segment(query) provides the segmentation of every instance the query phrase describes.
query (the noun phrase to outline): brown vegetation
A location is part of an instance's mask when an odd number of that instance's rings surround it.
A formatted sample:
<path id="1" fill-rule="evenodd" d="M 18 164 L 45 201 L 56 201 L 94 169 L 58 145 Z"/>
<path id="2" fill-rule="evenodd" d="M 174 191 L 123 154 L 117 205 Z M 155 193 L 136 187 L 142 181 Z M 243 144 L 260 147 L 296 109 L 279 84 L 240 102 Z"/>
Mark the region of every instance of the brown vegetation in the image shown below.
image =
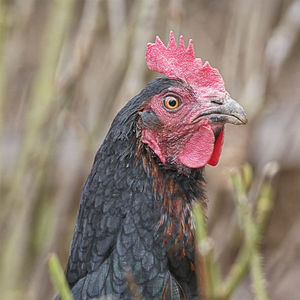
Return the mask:
<path id="1" fill-rule="evenodd" d="M 262 244 L 268 291 L 271 299 L 298 299 L 300 271 L 299 249 L 300 145 L 299 120 L 300 106 L 299 85 L 300 71 L 299 56 L 300 0 L 209 0 L 192 1 L 172 0 L 167 1 L 151 0 L 55 0 L 49 1 L 27 0 L 0 0 L 0 184 L 1 197 L 0 208 L 0 287 L 2 299 L 51 299 L 54 292 L 47 271 L 46 262 L 50 252 L 56 252 L 65 264 L 67 258 L 82 186 L 91 166 L 95 154 L 116 111 L 155 75 L 147 70 L 144 58 L 146 43 L 154 40 L 156 33 L 166 42 L 170 30 L 194 40 L 196 55 L 219 69 L 225 80 L 227 89 L 246 109 L 249 119 L 248 126 L 235 128 L 228 126 L 221 163 L 215 168 L 207 167 L 209 198 L 209 231 L 216 242 L 215 251 L 224 271 L 228 270 L 240 246 L 241 232 L 236 225 L 228 180 L 229 168 L 238 166 L 249 160 L 254 167 L 258 184 L 263 167 L 268 161 L 275 160 L 279 162 L 281 170 L 277 179 L 275 203 L 267 232 Z M 236 291 L 232 299 L 253 299 L 247 278 Z"/>

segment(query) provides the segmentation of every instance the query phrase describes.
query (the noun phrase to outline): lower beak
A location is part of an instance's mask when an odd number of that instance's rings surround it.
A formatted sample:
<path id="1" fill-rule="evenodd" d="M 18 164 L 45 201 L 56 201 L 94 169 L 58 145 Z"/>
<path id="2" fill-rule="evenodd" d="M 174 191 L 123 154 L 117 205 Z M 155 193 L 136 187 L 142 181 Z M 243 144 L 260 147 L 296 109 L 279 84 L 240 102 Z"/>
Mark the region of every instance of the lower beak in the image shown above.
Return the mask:
<path id="1" fill-rule="evenodd" d="M 211 108 L 202 113 L 198 116 L 192 121 L 193 123 L 197 122 L 201 119 L 205 118 L 210 120 L 213 123 L 229 123 L 237 125 L 242 125 L 247 123 L 247 118 L 243 108 L 234 100 L 229 97 L 227 97 L 223 102 L 217 103 L 214 102 L 214 107 Z"/>

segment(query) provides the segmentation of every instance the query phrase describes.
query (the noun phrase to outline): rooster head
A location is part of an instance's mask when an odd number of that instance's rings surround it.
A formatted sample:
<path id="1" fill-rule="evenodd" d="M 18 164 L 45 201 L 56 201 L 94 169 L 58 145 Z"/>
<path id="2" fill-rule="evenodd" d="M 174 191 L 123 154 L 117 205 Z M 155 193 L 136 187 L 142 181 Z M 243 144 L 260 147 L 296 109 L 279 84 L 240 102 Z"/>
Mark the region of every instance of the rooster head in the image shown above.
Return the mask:
<path id="1" fill-rule="evenodd" d="M 218 163 L 221 152 L 224 136 L 224 124 L 229 123 L 238 125 L 247 123 L 246 116 L 242 107 L 228 95 L 225 89 L 224 82 L 218 70 L 211 67 L 208 62 L 202 63 L 201 59 L 195 58 L 192 39 L 186 49 L 181 35 L 178 48 L 172 31 L 167 48 L 157 36 L 155 44 L 149 43 L 146 52 L 146 59 L 149 69 L 162 73 L 166 76 L 169 83 L 168 87 L 152 97 L 141 106 L 139 111 L 142 121 L 142 141 L 150 147 L 164 164 L 194 168 L 200 168 L 207 164 L 214 165 Z"/>

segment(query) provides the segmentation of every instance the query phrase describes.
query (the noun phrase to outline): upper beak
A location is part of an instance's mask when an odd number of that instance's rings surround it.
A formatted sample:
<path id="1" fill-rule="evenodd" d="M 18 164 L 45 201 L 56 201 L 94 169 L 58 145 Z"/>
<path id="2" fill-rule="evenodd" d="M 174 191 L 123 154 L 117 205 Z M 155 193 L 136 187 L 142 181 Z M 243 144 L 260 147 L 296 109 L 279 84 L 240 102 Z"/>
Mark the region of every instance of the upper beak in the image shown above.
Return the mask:
<path id="1" fill-rule="evenodd" d="M 229 123 L 237 125 L 247 124 L 247 118 L 243 108 L 234 100 L 227 96 L 224 100 L 216 101 L 215 99 L 211 101 L 214 106 L 210 108 L 193 119 L 192 123 L 198 122 L 200 119 L 205 118 L 209 119 L 212 123 Z"/>

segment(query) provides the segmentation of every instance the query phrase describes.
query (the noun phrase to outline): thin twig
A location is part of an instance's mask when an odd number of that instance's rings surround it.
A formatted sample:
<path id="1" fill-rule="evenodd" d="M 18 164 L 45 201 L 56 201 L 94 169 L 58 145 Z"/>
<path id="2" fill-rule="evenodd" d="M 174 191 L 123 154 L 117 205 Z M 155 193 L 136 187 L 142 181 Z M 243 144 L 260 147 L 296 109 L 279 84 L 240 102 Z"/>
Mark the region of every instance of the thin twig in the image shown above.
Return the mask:
<path id="1" fill-rule="evenodd" d="M 219 292 L 218 299 L 228 299 L 245 275 L 248 270 L 250 262 L 254 263 L 254 280 L 257 281 L 257 278 L 263 278 L 260 264 L 259 254 L 254 246 L 259 244 L 266 227 L 267 221 L 273 206 L 273 199 L 274 195 L 272 185 L 272 181 L 279 169 L 277 162 L 270 162 L 264 167 L 263 174 L 256 186 L 259 192 L 256 193 L 258 198 L 253 216 L 247 215 L 250 210 L 250 205 L 246 195 L 246 186 L 248 186 L 248 182 L 252 177 L 252 170 L 249 170 L 250 166 L 244 167 L 243 170 L 243 183 L 238 174 L 234 174 L 232 178 L 237 195 L 238 201 L 238 207 L 241 216 L 243 216 L 244 220 L 243 224 L 252 227 L 250 231 L 250 236 L 246 233 L 247 240 L 244 244 L 239 252 L 238 256 L 225 280 L 221 285 Z M 262 287 L 258 287 L 257 291 L 261 295 L 266 295 Z M 253 228 L 254 220 L 255 216 L 255 228 Z M 245 218 L 249 219 L 246 222 Z M 252 231 L 255 231 L 253 236 Z"/>
<path id="2" fill-rule="evenodd" d="M 241 177 L 237 172 L 231 175 L 232 182 L 237 196 L 237 205 L 243 228 L 245 235 L 245 243 L 223 286 L 222 284 L 220 299 L 228 299 L 233 291 L 245 274 L 250 262 L 254 291 L 258 299 L 265 300 L 267 299 L 267 294 L 265 290 L 265 286 L 262 279 L 264 278 L 256 246 L 261 237 L 260 234 L 262 231 L 257 230 L 257 226 L 254 222 L 251 212 L 250 206 L 246 194 L 245 187 L 243 184 Z M 265 210 L 264 213 L 269 212 Z"/>
<path id="3" fill-rule="evenodd" d="M 2 146 L 3 130 L 3 124 L 4 120 L 3 119 L 4 115 L 3 108 L 4 110 L 5 88 L 5 62 L 4 55 L 6 42 L 7 30 L 7 9 L 6 4 L 4 0 L 0 0 L 0 143 Z M 0 192 L 2 188 L 2 154 L 2 147 L 0 147 Z"/>
<path id="4" fill-rule="evenodd" d="M 251 279 L 252 277 L 254 291 L 256 295 L 256 299 L 261 300 L 267 300 L 268 298 L 266 290 L 266 282 L 261 263 L 261 258 L 258 252 L 257 248 L 255 248 L 253 252 L 251 258 L 250 263 Z"/>
<path id="5" fill-rule="evenodd" d="M 202 295 L 203 299 L 214 299 L 216 292 L 218 286 L 220 282 L 220 271 L 214 259 L 213 246 L 212 240 L 208 236 L 206 228 L 204 213 L 200 204 L 196 204 L 193 208 L 193 212 L 195 224 L 196 232 L 195 236 L 196 238 L 196 258 L 198 274 L 197 275 L 199 283 L 198 285 L 200 290 L 199 293 Z"/>
<path id="6" fill-rule="evenodd" d="M 50 106 L 54 98 L 55 92 L 54 80 L 57 64 L 63 41 L 65 32 L 72 13 L 72 7 L 74 0 L 67 0 L 59 1 L 54 1 L 53 9 L 46 32 L 47 32 L 46 37 L 44 50 L 41 61 L 42 62 L 36 75 L 32 90 L 26 123 L 26 132 L 20 154 L 13 180 L 12 186 L 14 186 L 12 200 L 15 201 L 24 185 L 21 185 L 23 178 L 27 172 L 27 165 L 34 158 L 36 163 L 36 155 L 37 143 L 43 145 L 42 130 L 48 115 Z"/>
<path id="7" fill-rule="evenodd" d="M 139 1 L 139 10 L 136 19 L 135 30 L 134 28 L 131 50 L 131 54 L 129 66 L 126 73 L 124 82 L 123 82 L 118 94 L 116 98 L 116 107 L 117 109 L 126 101 L 130 98 L 143 86 L 144 82 L 145 63 L 144 60 L 145 50 L 145 46 L 151 38 L 153 31 L 153 27 L 155 24 L 155 20 L 158 12 L 159 0 L 154 0 L 150 1 L 146 0 Z M 115 114 L 115 110 L 113 113 Z"/>
<path id="8" fill-rule="evenodd" d="M 49 273 L 54 285 L 60 296 L 60 300 L 73 300 L 70 289 L 66 280 L 63 269 L 62 268 L 56 254 L 52 254 L 49 259 L 48 262 L 48 269 Z"/>
<path id="9" fill-rule="evenodd" d="M 166 36 L 168 36 L 171 29 L 175 34 L 179 34 L 180 32 L 181 25 L 183 13 L 183 1 L 181 0 L 171 0 L 169 1 L 168 10 L 168 15 L 166 29 L 167 27 L 167 32 Z"/>
<path id="10" fill-rule="evenodd" d="M 61 74 L 58 74 L 56 81 L 56 85 L 57 93 L 59 94 L 68 89 L 80 75 L 84 69 L 92 50 L 95 39 L 98 18 L 100 5 L 100 0 L 86 0 L 83 10 L 83 13 L 76 38 L 73 48 L 73 52 L 71 58 L 68 62 L 66 67 L 62 70 Z"/>
<path id="11" fill-rule="evenodd" d="M 42 56 L 40 65 L 33 83 L 31 96 L 29 103 L 28 113 L 26 117 L 25 132 L 23 143 L 20 149 L 19 157 L 16 163 L 16 168 L 11 183 L 12 188 L 8 197 L 10 204 L 7 210 L 15 213 L 9 214 L 8 225 L 12 232 L 7 231 L 6 250 L 17 249 L 22 255 L 15 255 L 15 251 L 6 251 L 6 255 L 2 258 L 5 264 L 3 273 L 8 278 L 13 278 L 9 283 L 14 287 L 19 278 L 19 270 L 21 270 L 26 258 L 25 252 L 31 210 L 36 200 L 36 194 L 38 183 L 41 179 L 45 165 L 52 150 L 47 147 L 49 138 L 46 142 L 43 136 L 44 123 L 48 116 L 49 112 L 49 108 L 52 103 L 55 94 L 54 77 L 65 33 L 72 15 L 74 0 L 54 0 L 46 31 Z"/>
<path id="12" fill-rule="evenodd" d="M 271 36 L 267 43 L 265 50 L 265 56 L 266 68 L 270 77 L 274 81 L 276 81 L 284 64 L 289 57 L 294 47 L 297 42 L 300 29 L 300 24 L 299 20 L 300 16 L 300 0 L 294 0 L 290 4 L 277 27 L 273 31 Z"/>
<path id="13" fill-rule="evenodd" d="M 109 31 L 111 43 L 112 53 L 117 53 L 118 49 L 119 41 L 119 36 L 120 30 L 124 27 L 125 23 L 126 15 L 126 5 L 125 1 L 121 0 L 109 0 L 107 1 L 108 9 L 108 15 Z"/>
<path id="14" fill-rule="evenodd" d="M 196 259 L 196 267 L 198 283 L 199 294 L 201 295 L 204 300 L 207 300 L 208 295 L 210 291 L 209 291 L 208 274 L 208 266 L 207 259 L 205 255 L 203 250 L 201 251 L 200 243 L 207 239 L 207 235 L 204 218 L 202 210 L 200 205 L 195 205 L 193 209 L 193 213 L 195 225 L 195 241 L 196 245 L 195 249 Z"/>

